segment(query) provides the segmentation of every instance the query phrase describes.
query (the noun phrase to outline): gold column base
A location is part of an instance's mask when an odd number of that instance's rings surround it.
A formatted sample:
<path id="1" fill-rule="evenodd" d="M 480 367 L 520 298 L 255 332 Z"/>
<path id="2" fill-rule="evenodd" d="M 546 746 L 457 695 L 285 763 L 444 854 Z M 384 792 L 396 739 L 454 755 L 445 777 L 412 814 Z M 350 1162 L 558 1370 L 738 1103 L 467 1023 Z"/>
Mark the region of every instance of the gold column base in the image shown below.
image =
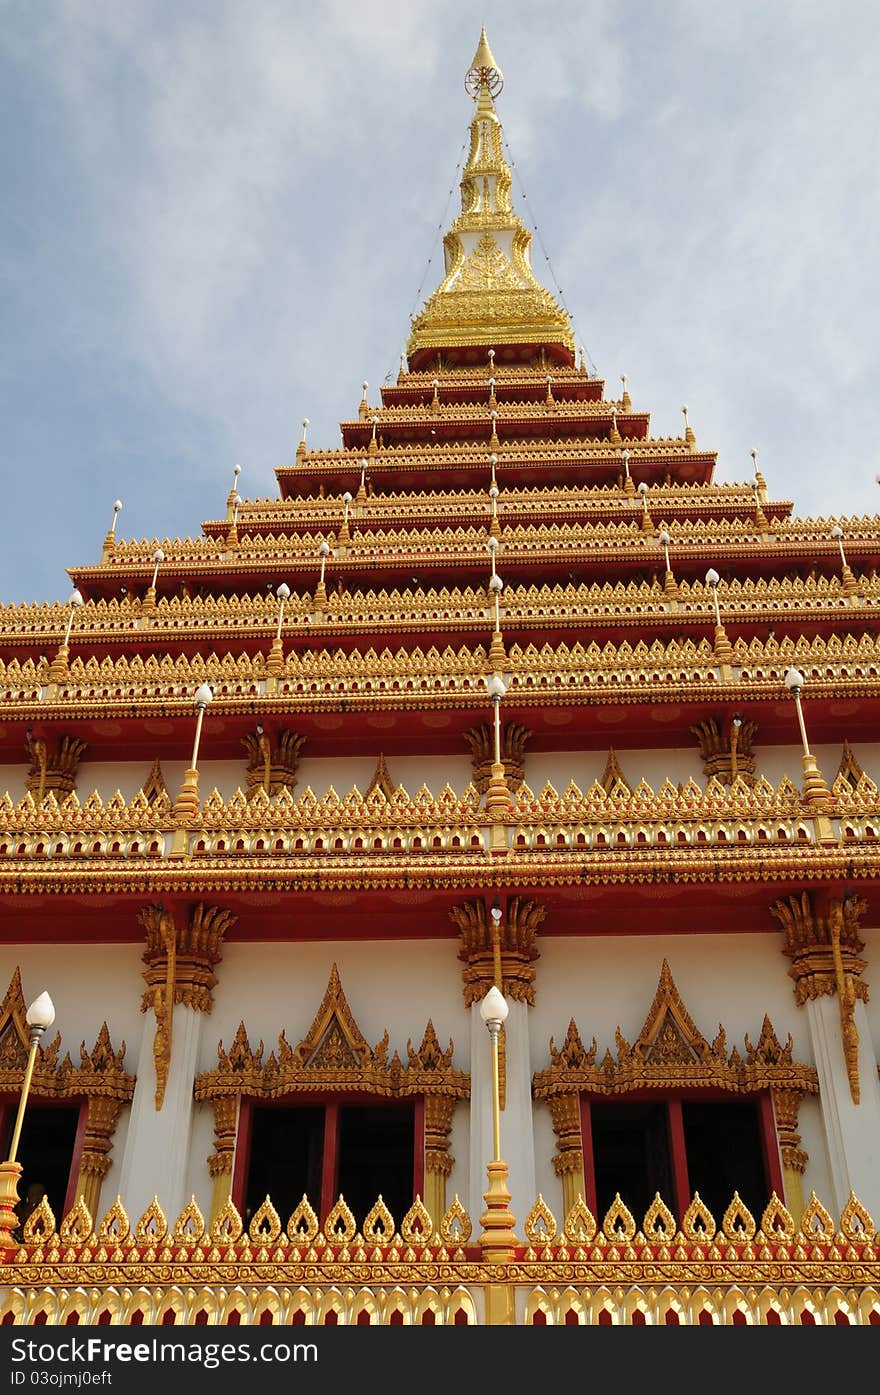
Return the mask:
<path id="1" fill-rule="evenodd" d="M 152 619 L 156 613 L 156 592 L 155 588 L 151 586 L 145 593 L 141 605 L 141 618 Z"/>
<path id="2" fill-rule="evenodd" d="M 767 494 L 767 488 L 766 481 L 761 472 L 756 471 L 755 475 L 755 479 L 758 486 L 758 495 L 762 505 L 768 503 Z"/>
<path id="3" fill-rule="evenodd" d="M 505 778 L 505 768 L 503 763 L 493 764 L 491 770 L 491 776 L 486 795 L 486 810 L 490 815 L 509 812 L 511 805 L 510 793 Z"/>
<path id="4" fill-rule="evenodd" d="M 802 763 L 804 779 L 803 784 L 803 792 L 805 801 L 813 805 L 820 804 L 824 806 L 831 797 L 830 791 L 822 774 L 818 767 L 814 754 L 802 754 Z"/>
<path id="5" fill-rule="evenodd" d="M 227 532 L 224 545 L 226 551 L 232 551 L 238 549 L 239 542 L 237 528 L 236 526 L 232 526 Z"/>
<path id="6" fill-rule="evenodd" d="M 664 579 L 664 593 L 668 601 L 675 602 L 680 598 L 680 593 L 672 571 L 666 571 Z"/>
<path id="7" fill-rule="evenodd" d="M 799 1226 L 804 1209 L 803 1186 L 803 1173 L 791 1167 L 783 1166 L 783 1178 L 786 1207 L 793 1217 L 796 1226 Z"/>
<path id="8" fill-rule="evenodd" d="M 186 771 L 184 781 L 178 793 L 173 809 L 175 819 L 186 819 L 194 817 L 198 812 L 199 808 L 198 785 L 198 769 L 191 769 Z"/>
<path id="9" fill-rule="evenodd" d="M 102 564 L 108 563 L 112 558 L 115 552 L 115 531 L 108 531 L 103 543 L 101 560 Z"/>
<path id="10" fill-rule="evenodd" d="M 720 625 L 716 625 L 714 633 L 714 650 L 716 659 L 719 665 L 731 665 L 734 657 L 732 646 L 726 634 L 724 627 Z"/>
<path id="11" fill-rule="evenodd" d="M 507 1187 L 508 1167 L 504 1160 L 491 1160 L 487 1165 L 488 1185 L 484 1198 L 487 1208 L 480 1221 L 482 1227 L 479 1242 L 484 1262 L 493 1263 L 504 1263 L 512 1260 L 519 1242 L 514 1232 L 516 1221 L 509 1208 L 511 1196 Z"/>
<path id="12" fill-rule="evenodd" d="M 625 475 L 623 489 L 625 495 L 629 498 L 634 497 L 636 492 L 634 483 L 631 476 L 632 475 Z"/>
<path id="13" fill-rule="evenodd" d="M 18 1182 L 22 1173 L 22 1165 L 17 1162 L 5 1161 L 0 1164 L 0 1249 L 15 1249 L 18 1243 L 13 1237 L 12 1232 L 18 1227 L 19 1221 L 15 1208 L 20 1199 L 18 1193 Z"/>
<path id="14" fill-rule="evenodd" d="M 493 428 L 492 434 L 490 440 L 490 447 L 495 448 L 499 447 L 500 442 L 495 429 Z"/>
<path id="15" fill-rule="evenodd" d="M 763 536 L 769 532 L 769 525 L 767 519 L 759 505 L 756 509 L 754 522 L 756 532 Z"/>
<path id="16" fill-rule="evenodd" d="M 368 456 L 374 456 L 378 454 L 378 444 L 375 437 L 371 437 L 368 447 Z"/>
<path id="17" fill-rule="evenodd" d="M 644 536 L 652 538 L 655 534 L 655 528 L 651 516 L 647 513 L 643 512 L 641 523 L 641 531 Z"/>
<path id="18" fill-rule="evenodd" d="M 854 596 L 858 594 L 858 583 L 848 563 L 842 569 L 842 575 L 843 589 L 846 595 L 850 597 Z"/>
<path id="19" fill-rule="evenodd" d="M 313 608 L 318 611 L 325 611 L 327 608 L 327 595 L 325 582 L 322 580 L 317 583 L 313 601 Z"/>
<path id="20" fill-rule="evenodd" d="M 578 1201 L 582 1200 L 586 1193 L 583 1159 L 581 1154 L 579 1165 L 575 1167 L 570 1171 L 563 1173 L 562 1180 L 563 1206 L 563 1213 L 566 1218 Z"/>
<path id="21" fill-rule="evenodd" d="M 446 1209 L 446 1177 L 442 1172 L 425 1170 L 424 1179 L 424 1203 L 436 1232 L 439 1226 Z"/>
<path id="22" fill-rule="evenodd" d="M 232 1170 L 219 1172 L 214 1177 L 209 1222 L 209 1226 L 213 1225 L 223 1208 L 231 1198 L 232 1182 Z"/>
<path id="23" fill-rule="evenodd" d="M 688 425 L 685 431 L 685 441 L 688 445 L 691 451 L 695 452 L 697 448 L 695 435 L 693 429 Z"/>
<path id="24" fill-rule="evenodd" d="M 489 536 L 494 538 L 500 540 L 502 536 L 500 522 L 496 511 L 492 516 L 489 531 Z"/>
<path id="25" fill-rule="evenodd" d="M 60 684 L 66 681 L 69 675 L 68 661 L 69 655 L 69 645 L 61 643 L 51 663 L 48 674 L 48 683 Z"/>
<path id="26" fill-rule="evenodd" d="M 296 455 L 297 460 L 304 458 L 306 454 L 306 444 L 304 440 L 301 440 L 297 446 Z"/>
<path id="27" fill-rule="evenodd" d="M 365 504 L 367 500 L 367 492 L 364 484 L 361 484 L 355 497 L 355 502 L 359 505 Z"/>
<path id="28" fill-rule="evenodd" d="M 266 662 L 266 674 L 276 678 L 283 673 L 284 665 L 283 643 L 280 637 L 276 637 L 273 641 Z"/>
<path id="29" fill-rule="evenodd" d="M 501 672 L 506 667 L 507 658 L 502 635 L 499 629 L 493 632 L 488 658 L 489 664 L 493 672 Z"/>
<path id="30" fill-rule="evenodd" d="M 337 549 L 345 547 L 346 548 L 351 545 L 351 538 L 348 524 L 344 523 L 339 530 L 336 541 Z"/>

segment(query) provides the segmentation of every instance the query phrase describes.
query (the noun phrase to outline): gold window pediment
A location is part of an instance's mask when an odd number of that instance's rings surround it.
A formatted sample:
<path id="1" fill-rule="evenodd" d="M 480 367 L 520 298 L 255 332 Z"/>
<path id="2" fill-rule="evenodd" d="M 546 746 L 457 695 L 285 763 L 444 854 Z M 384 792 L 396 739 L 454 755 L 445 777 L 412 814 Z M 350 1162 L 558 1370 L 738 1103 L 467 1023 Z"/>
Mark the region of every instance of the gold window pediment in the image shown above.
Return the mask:
<path id="1" fill-rule="evenodd" d="M 264 1060 L 264 1042 L 252 1049 L 245 1025 L 242 1021 L 228 1050 L 219 1042 L 217 1068 L 197 1076 L 194 1096 L 201 1101 L 245 1093 L 260 1098 L 278 1098 L 298 1092 L 349 1091 L 395 1097 L 422 1094 L 469 1098 L 470 1075 L 452 1066 L 454 1045 L 451 1039 L 445 1051 L 441 1046 L 432 1022 L 428 1021 L 421 1045 L 416 1049 L 408 1039 L 406 1065 L 397 1051 L 389 1058 L 389 1031 L 372 1049 L 357 1025 L 344 992 L 335 962 L 322 1001 L 306 1036 L 293 1048 L 282 1029 L 277 1047 Z"/>
<path id="2" fill-rule="evenodd" d="M 534 1075 L 534 1097 L 547 1099 L 580 1092 L 612 1096 L 646 1088 L 667 1089 L 710 1088 L 738 1092 L 752 1092 L 771 1087 L 807 1093 L 818 1092 L 818 1076 L 814 1067 L 794 1061 L 791 1035 L 783 1044 L 777 1037 L 769 1018 L 765 1015 L 756 1045 L 745 1035 L 743 1052 L 734 1047 L 728 1054 L 726 1033 L 722 1025 L 711 1042 L 698 1030 L 674 983 L 668 961 L 664 959 L 655 996 L 637 1040 L 631 1045 L 618 1027 L 615 1033 L 616 1057 L 608 1048 L 600 1061 L 595 1037 L 589 1048 L 585 1047 L 573 1018 L 560 1048 L 550 1039 L 550 1065 Z"/>

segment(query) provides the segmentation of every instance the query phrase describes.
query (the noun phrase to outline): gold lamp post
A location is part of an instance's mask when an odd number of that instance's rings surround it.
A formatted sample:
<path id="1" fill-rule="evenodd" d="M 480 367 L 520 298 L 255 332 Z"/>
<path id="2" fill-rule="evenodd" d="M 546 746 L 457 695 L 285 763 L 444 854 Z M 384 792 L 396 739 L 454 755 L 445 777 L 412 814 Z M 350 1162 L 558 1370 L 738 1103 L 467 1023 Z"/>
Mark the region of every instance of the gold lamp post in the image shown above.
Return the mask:
<path id="1" fill-rule="evenodd" d="M 802 762 L 804 777 L 804 798 L 808 804 L 820 806 L 822 817 L 816 820 L 821 840 L 833 839 L 830 823 L 824 810 L 830 797 L 830 792 L 823 776 L 818 767 L 815 755 L 810 751 L 801 700 L 801 694 L 805 681 L 803 674 L 795 668 L 790 668 L 785 675 L 784 684 L 794 698 L 803 747 Z"/>
<path id="2" fill-rule="evenodd" d="M 113 514 L 112 521 L 104 540 L 103 549 L 102 562 L 106 563 L 115 551 L 115 540 L 116 526 L 119 512 L 123 509 L 122 500 L 116 499 L 113 505 Z"/>
<path id="3" fill-rule="evenodd" d="M 320 561 L 320 573 L 314 596 L 314 611 L 324 611 L 327 607 L 327 599 L 325 577 L 326 560 L 331 550 L 326 540 L 322 540 L 319 545 L 318 550 Z"/>
<path id="4" fill-rule="evenodd" d="M 713 567 L 706 572 L 705 583 L 712 591 L 715 619 L 714 646 L 715 655 L 724 679 L 731 678 L 730 668 L 733 658 L 733 650 L 721 620 L 718 592 L 720 581 L 720 575 Z"/>
<path id="5" fill-rule="evenodd" d="M 630 450 L 624 449 L 621 453 L 621 459 L 624 466 L 624 492 L 627 497 L 632 497 L 635 492 L 635 486 L 630 471 Z"/>
<path id="6" fill-rule="evenodd" d="M 671 542 L 671 537 L 668 531 L 664 529 L 657 534 L 657 542 L 663 548 L 665 561 L 664 593 L 669 603 L 674 603 L 679 597 L 679 591 L 671 567 L 669 550 Z"/>
<path id="7" fill-rule="evenodd" d="M 212 688 L 204 681 L 196 691 L 193 700 L 197 715 L 193 747 L 190 767 L 185 773 L 184 781 L 178 793 L 173 810 L 175 820 L 179 822 L 194 817 L 199 807 L 197 762 L 204 714 L 213 697 Z M 171 855 L 183 855 L 186 850 L 186 829 L 179 826 L 175 829 Z"/>
<path id="8" fill-rule="evenodd" d="M 488 1263 L 504 1263 L 513 1259 L 517 1242 L 514 1232 L 515 1219 L 510 1210 L 511 1197 L 508 1188 L 508 1166 L 501 1156 L 499 1056 L 499 1037 L 509 1012 L 508 1004 L 498 987 L 493 983 L 480 1004 L 480 1016 L 490 1035 L 492 1059 L 492 1093 L 493 1157 L 487 1164 L 488 1185 L 484 1197 L 487 1209 L 481 1217 L 481 1232 L 479 1241 L 484 1261 Z M 508 1324 L 513 1322 L 512 1291 L 508 1284 L 487 1284 L 487 1322 L 491 1324 Z"/>
<path id="9" fill-rule="evenodd" d="M 75 612 L 84 605 L 84 599 L 79 589 L 74 589 L 69 599 L 70 610 L 63 640 L 52 661 L 48 675 L 49 684 L 63 683 L 68 675 L 69 643 Z"/>
<path id="10" fill-rule="evenodd" d="M 39 1044 L 43 1035 L 55 1020 L 55 1009 L 48 992 L 43 991 L 31 1004 L 27 1010 L 26 1021 L 28 1025 L 30 1046 L 8 1158 L 0 1164 L 0 1248 L 12 1248 L 16 1244 L 12 1233 L 19 1223 L 15 1208 L 19 1200 L 18 1183 L 23 1168 L 17 1161 L 17 1154 L 30 1087 Z"/>
<path id="11" fill-rule="evenodd" d="M 158 572 L 160 564 L 166 559 L 162 547 L 157 547 L 153 553 L 154 569 L 150 586 L 145 594 L 142 606 L 142 614 L 147 617 L 154 617 L 156 610 L 156 593 Z"/>
<path id="12" fill-rule="evenodd" d="M 856 595 L 858 588 L 858 583 L 847 561 L 843 543 L 843 528 L 838 524 L 831 529 L 831 538 L 837 542 L 841 560 L 843 589 L 848 596 Z"/>
<path id="13" fill-rule="evenodd" d="M 266 665 L 266 672 L 269 677 L 275 680 L 283 673 L 284 663 L 283 647 L 281 634 L 282 630 L 285 603 L 291 594 L 290 587 L 283 581 L 276 589 L 276 595 L 279 601 L 279 607 L 275 637 L 271 646 Z"/>

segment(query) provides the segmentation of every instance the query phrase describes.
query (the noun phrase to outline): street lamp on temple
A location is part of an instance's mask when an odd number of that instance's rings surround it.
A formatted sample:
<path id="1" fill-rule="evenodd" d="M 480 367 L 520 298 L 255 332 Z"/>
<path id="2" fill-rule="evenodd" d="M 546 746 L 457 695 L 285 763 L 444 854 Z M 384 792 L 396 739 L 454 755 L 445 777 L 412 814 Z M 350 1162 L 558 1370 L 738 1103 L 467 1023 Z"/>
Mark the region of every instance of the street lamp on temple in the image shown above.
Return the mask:
<path id="1" fill-rule="evenodd" d="M 668 531 L 664 529 L 657 534 L 657 542 L 663 548 L 665 561 L 664 592 L 668 601 L 673 602 L 679 599 L 679 591 L 671 567 L 669 550 L 671 542 L 671 537 Z"/>
<path id="2" fill-rule="evenodd" d="M 351 539 L 349 529 L 349 513 L 350 507 L 353 501 L 353 497 L 348 490 L 342 495 L 343 509 L 343 520 L 339 530 L 337 541 L 340 546 L 347 547 L 351 544 Z"/>
<path id="3" fill-rule="evenodd" d="M 854 574 L 848 564 L 843 545 L 843 528 L 839 525 L 835 525 L 831 531 L 831 539 L 837 541 L 841 560 L 843 589 L 848 596 L 852 596 L 857 593 L 858 585 Z"/>
<path id="4" fill-rule="evenodd" d="M 733 659 L 733 650 L 721 621 L 720 608 L 718 596 L 718 589 L 720 582 L 720 575 L 714 568 L 710 568 L 706 574 L 705 580 L 712 593 L 715 618 L 714 649 L 716 659 L 722 670 L 729 669 Z"/>
<path id="5" fill-rule="evenodd" d="M 225 549 L 228 551 L 238 548 L 238 537 L 237 524 L 240 506 L 242 501 L 238 493 L 234 493 L 231 498 L 232 508 L 232 517 L 229 523 L 225 541 Z"/>
<path id="6" fill-rule="evenodd" d="M 320 562 L 320 570 L 319 579 L 315 590 L 314 607 L 316 611 L 326 610 L 327 604 L 327 598 L 325 580 L 325 572 L 326 560 L 331 550 L 329 544 L 323 539 L 319 544 L 318 551 Z"/>
<path id="7" fill-rule="evenodd" d="M 756 448 L 751 448 L 750 453 L 752 461 L 755 481 L 762 498 L 762 502 L 766 502 L 766 482 L 758 466 L 758 452 Z"/>
<path id="8" fill-rule="evenodd" d="M 501 702 L 508 689 L 508 682 L 503 673 L 497 670 L 489 674 L 485 680 L 488 694 L 493 704 L 493 761 L 486 798 L 486 810 L 493 817 L 508 810 L 510 806 L 510 796 L 505 777 L 505 768 L 502 761 L 501 742 L 501 721 L 500 714 Z"/>
<path id="9" fill-rule="evenodd" d="M 26 1013 L 26 1021 L 29 1037 L 29 1050 L 7 1159 L 0 1164 L 0 1249 L 13 1247 L 15 1243 L 12 1233 L 19 1223 L 15 1208 L 19 1200 L 18 1191 L 18 1182 L 22 1172 L 22 1165 L 17 1162 L 17 1153 L 39 1044 L 45 1032 L 55 1020 L 55 1010 L 49 993 L 44 991 L 29 1006 Z"/>
<path id="10" fill-rule="evenodd" d="M 297 450 L 297 457 L 302 457 L 306 454 L 307 431 L 311 421 L 305 416 L 302 420 L 302 432 L 300 441 Z"/>
<path id="11" fill-rule="evenodd" d="M 49 684 L 56 684 L 64 682 L 68 675 L 69 646 L 74 617 L 77 610 L 83 607 L 84 599 L 80 591 L 76 588 L 72 591 L 69 601 L 69 612 L 64 637 L 51 663 L 48 676 Z"/>
<path id="12" fill-rule="evenodd" d="M 809 745 L 802 705 L 801 696 L 805 683 L 804 675 L 793 666 L 786 673 L 784 681 L 786 687 L 794 698 L 803 749 L 802 764 L 804 775 L 804 800 L 809 804 L 825 806 L 830 797 L 830 792 Z"/>
<path id="13" fill-rule="evenodd" d="M 644 480 L 639 483 L 637 491 L 642 501 L 641 532 L 647 537 L 652 537 L 654 534 L 654 525 L 649 512 L 648 505 L 648 496 L 649 486 Z"/>
<path id="14" fill-rule="evenodd" d="M 356 503 L 360 506 L 366 503 L 367 496 L 366 487 L 366 474 L 368 466 L 368 462 L 366 458 L 361 458 L 361 471 L 360 482 L 356 498 Z"/>
<path id="15" fill-rule="evenodd" d="M 237 496 L 237 489 L 238 479 L 242 470 L 241 464 L 235 464 L 233 472 L 233 479 L 230 491 L 227 497 L 227 522 L 231 522 Z"/>
<path id="16" fill-rule="evenodd" d="M 276 631 L 267 661 L 266 672 L 271 678 L 276 680 L 282 674 L 284 665 L 282 638 L 281 637 L 285 602 L 290 596 L 291 592 L 289 586 L 283 582 L 275 589 L 279 604 Z"/>
<path id="17" fill-rule="evenodd" d="M 621 458 L 624 468 L 624 492 L 628 497 L 632 497 L 635 492 L 635 486 L 630 471 L 630 450 L 624 449 L 621 454 Z"/>
<path id="18" fill-rule="evenodd" d="M 157 587 L 157 581 L 159 566 L 166 559 L 162 547 L 157 547 L 153 554 L 154 567 L 150 586 L 145 594 L 142 606 L 142 614 L 149 617 L 155 615 L 156 611 Z"/>
<path id="19" fill-rule="evenodd" d="M 487 1164 L 488 1187 L 484 1196 L 486 1210 L 481 1218 L 480 1248 L 485 1262 L 502 1262 L 511 1260 L 515 1254 L 516 1239 L 514 1233 L 515 1219 L 510 1211 L 510 1195 L 507 1185 L 509 1168 L 501 1156 L 499 1045 L 500 1033 L 509 1014 L 509 1007 L 500 989 L 494 983 L 482 999 L 479 1009 L 480 1016 L 489 1033 L 491 1046 L 492 1134 L 493 1139 L 492 1158 Z"/>
<path id="20" fill-rule="evenodd" d="M 498 412 L 494 407 L 489 414 L 491 425 L 491 430 L 490 445 L 496 448 L 499 444 L 499 439 L 497 433 L 497 424 Z"/>
<path id="21" fill-rule="evenodd" d="M 177 821 L 193 817 L 198 811 L 199 804 L 198 793 L 198 759 L 200 742 L 205 711 L 213 699 L 212 689 L 206 681 L 197 688 L 192 701 L 196 711 L 196 722 L 190 766 L 185 773 L 184 780 L 176 799 L 173 812 Z M 178 853 L 185 850 L 179 846 L 182 840 L 175 838 L 175 846 L 171 851 Z"/>

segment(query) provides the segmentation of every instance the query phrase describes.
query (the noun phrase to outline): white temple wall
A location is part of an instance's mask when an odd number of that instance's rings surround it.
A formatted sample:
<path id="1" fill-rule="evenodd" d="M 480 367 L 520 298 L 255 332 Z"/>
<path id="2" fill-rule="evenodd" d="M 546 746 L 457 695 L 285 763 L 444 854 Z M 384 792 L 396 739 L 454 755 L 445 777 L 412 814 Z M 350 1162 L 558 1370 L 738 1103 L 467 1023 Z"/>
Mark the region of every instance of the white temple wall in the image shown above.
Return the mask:
<path id="1" fill-rule="evenodd" d="M 833 1186 L 825 1128 L 822 1116 L 822 1106 L 818 1096 L 807 1096 L 801 1103 L 798 1119 L 798 1130 L 801 1136 L 801 1146 L 809 1156 L 802 1182 L 803 1197 L 805 1202 L 809 1200 L 810 1192 L 814 1191 L 821 1202 L 833 1213 L 835 1196 Z"/>
<path id="2" fill-rule="evenodd" d="M 544 1101 L 533 1101 L 532 1115 L 533 1119 L 536 1196 L 541 1195 L 556 1218 L 561 1230 L 564 1218 L 562 1183 L 555 1173 L 552 1160 L 558 1149 L 558 1141 L 553 1129 L 551 1111 L 548 1103 Z M 525 1215 L 517 1217 L 517 1234 L 522 1238 Z"/>
<path id="3" fill-rule="evenodd" d="M 189 1157 L 186 1162 L 184 1196 L 185 1204 L 193 1194 L 203 1214 L 207 1218 L 210 1213 L 213 1189 L 213 1181 L 208 1170 L 207 1159 L 216 1150 L 213 1127 L 213 1109 L 210 1103 L 194 1102 L 193 1107 Z M 288 1218 L 283 1218 L 285 1225 Z M 206 1035 L 203 1028 L 202 1037 Z"/>
<path id="4" fill-rule="evenodd" d="M 859 933 L 866 947 L 861 956 L 868 962 L 863 976 L 869 988 L 869 1002 L 864 1006 L 870 1029 L 874 1055 L 880 1062 L 880 928 L 876 927 L 862 928 Z"/>

